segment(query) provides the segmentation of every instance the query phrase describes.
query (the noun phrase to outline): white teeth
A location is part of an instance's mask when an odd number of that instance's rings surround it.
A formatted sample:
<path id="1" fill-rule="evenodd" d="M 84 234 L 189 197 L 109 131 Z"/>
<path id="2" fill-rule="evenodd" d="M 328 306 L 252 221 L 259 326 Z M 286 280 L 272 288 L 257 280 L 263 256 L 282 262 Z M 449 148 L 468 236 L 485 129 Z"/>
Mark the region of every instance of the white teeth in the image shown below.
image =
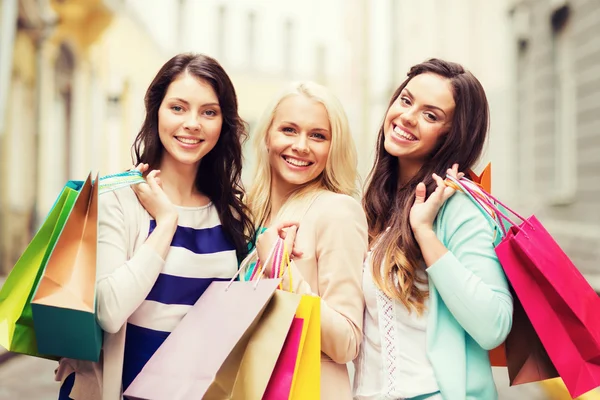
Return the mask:
<path id="1" fill-rule="evenodd" d="M 177 140 L 183 143 L 188 144 L 197 144 L 201 142 L 201 140 L 199 139 L 192 139 L 186 138 L 176 137 Z"/>
<path id="2" fill-rule="evenodd" d="M 394 128 L 394 132 L 403 138 L 410 141 L 414 141 L 418 139 L 413 135 L 403 131 L 399 126 L 395 126 Z"/>
<path id="3" fill-rule="evenodd" d="M 310 165 L 311 163 L 306 161 L 302 161 L 290 158 L 284 157 L 285 161 L 295 166 L 303 167 L 306 166 Z"/>

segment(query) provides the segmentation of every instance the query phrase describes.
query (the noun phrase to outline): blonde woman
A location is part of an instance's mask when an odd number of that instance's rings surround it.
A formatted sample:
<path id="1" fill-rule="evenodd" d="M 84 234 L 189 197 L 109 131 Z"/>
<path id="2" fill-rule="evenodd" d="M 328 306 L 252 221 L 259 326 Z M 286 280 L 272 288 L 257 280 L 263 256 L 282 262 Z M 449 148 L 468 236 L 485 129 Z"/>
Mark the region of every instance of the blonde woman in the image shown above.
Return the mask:
<path id="1" fill-rule="evenodd" d="M 266 110 L 253 134 L 257 164 L 248 199 L 250 209 L 263 233 L 257 238 L 257 250 L 251 257 L 265 258 L 279 236 L 294 245 L 295 255 L 292 270 L 294 293 L 313 294 L 321 298 L 322 349 L 321 378 L 321 399 L 352 399 L 351 388 L 346 364 L 357 356 L 361 342 L 364 304 L 361 287 L 362 264 L 366 255 L 368 242 L 366 217 L 359 202 L 350 197 L 356 193 L 357 177 L 357 155 L 345 113 L 340 103 L 326 88 L 311 82 L 292 83 Z M 289 284 L 285 275 L 284 284 Z"/>

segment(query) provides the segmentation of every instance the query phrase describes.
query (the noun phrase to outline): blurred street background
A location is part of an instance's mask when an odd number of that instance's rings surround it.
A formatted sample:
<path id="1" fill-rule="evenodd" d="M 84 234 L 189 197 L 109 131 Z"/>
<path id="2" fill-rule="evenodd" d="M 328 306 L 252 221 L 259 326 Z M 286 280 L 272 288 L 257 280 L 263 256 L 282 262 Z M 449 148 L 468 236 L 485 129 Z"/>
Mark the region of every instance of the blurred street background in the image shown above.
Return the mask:
<path id="1" fill-rule="evenodd" d="M 410 66 L 433 56 L 459 62 L 474 73 L 484 85 L 491 107 L 491 138 L 480 167 L 493 163 L 492 192 L 525 214 L 535 213 L 598 292 L 600 281 L 600 0 L 89 0 L 0 0 L 0 285 L 29 242 L 67 180 L 85 178 L 91 169 L 105 175 L 131 166 L 130 146 L 142 123 L 144 92 L 161 65 L 179 51 L 203 52 L 220 60 L 236 86 L 242 116 L 252 127 L 269 100 L 290 80 L 314 80 L 331 88 L 344 103 L 358 149 L 361 175 L 365 178 L 372 161 L 375 138 L 392 92 L 403 81 Z M 0 400 L 56 399 L 58 387 L 53 381 L 54 362 L 7 354 L 0 348 Z M 558 381 L 509 388 L 505 370 L 494 370 L 501 400 L 571 399 Z M 252 182 L 252 156 L 248 152 L 244 169 L 244 182 Z M 600 399 L 599 393 L 591 393 L 579 399 Z"/>

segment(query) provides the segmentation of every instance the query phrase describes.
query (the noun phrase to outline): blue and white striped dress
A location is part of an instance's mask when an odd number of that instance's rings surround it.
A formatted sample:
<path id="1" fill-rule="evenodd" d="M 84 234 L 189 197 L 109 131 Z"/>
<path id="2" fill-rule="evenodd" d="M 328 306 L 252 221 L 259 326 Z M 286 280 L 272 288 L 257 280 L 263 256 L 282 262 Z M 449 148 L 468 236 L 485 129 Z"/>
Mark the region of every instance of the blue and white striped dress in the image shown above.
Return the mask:
<path id="1" fill-rule="evenodd" d="M 128 387 L 151 357 L 212 282 L 231 279 L 236 273 L 238 265 L 234 246 L 224 233 L 215 207 L 212 203 L 206 206 L 194 208 L 178 207 L 179 215 L 178 226 L 165 261 L 164 268 L 145 300 L 128 320 L 126 335 L 123 374 L 123 391 Z M 151 219 L 149 234 L 156 228 L 156 222 Z"/>

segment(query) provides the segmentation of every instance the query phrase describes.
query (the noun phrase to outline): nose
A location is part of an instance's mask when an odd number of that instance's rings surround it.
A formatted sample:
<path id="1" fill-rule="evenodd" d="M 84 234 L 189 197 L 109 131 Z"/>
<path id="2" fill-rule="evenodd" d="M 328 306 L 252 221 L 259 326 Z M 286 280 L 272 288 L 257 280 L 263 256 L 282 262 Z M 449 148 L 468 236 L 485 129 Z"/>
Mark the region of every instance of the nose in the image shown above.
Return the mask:
<path id="1" fill-rule="evenodd" d="M 190 115 L 185 119 L 184 124 L 184 129 L 191 131 L 199 131 L 201 127 L 198 119 L 197 116 L 192 113 L 190 113 Z"/>
<path id="2" fill-rule="evenodd" d="M 414 114 L 414 110 L 415 109 L 411 108 L 406 110 L 400 115 L 400 118 L 403 124 L 406 125 L 414 126 L 416 123 L 416 118 Z"/>
<path id="3" fill-rule="evenodd" d="M 309 151 L 307 135 L 305 134 L 302 134 L 298 135 L 292 146 L 292 150 L 296 151 L 300 153 L 308 153 Z"/>

